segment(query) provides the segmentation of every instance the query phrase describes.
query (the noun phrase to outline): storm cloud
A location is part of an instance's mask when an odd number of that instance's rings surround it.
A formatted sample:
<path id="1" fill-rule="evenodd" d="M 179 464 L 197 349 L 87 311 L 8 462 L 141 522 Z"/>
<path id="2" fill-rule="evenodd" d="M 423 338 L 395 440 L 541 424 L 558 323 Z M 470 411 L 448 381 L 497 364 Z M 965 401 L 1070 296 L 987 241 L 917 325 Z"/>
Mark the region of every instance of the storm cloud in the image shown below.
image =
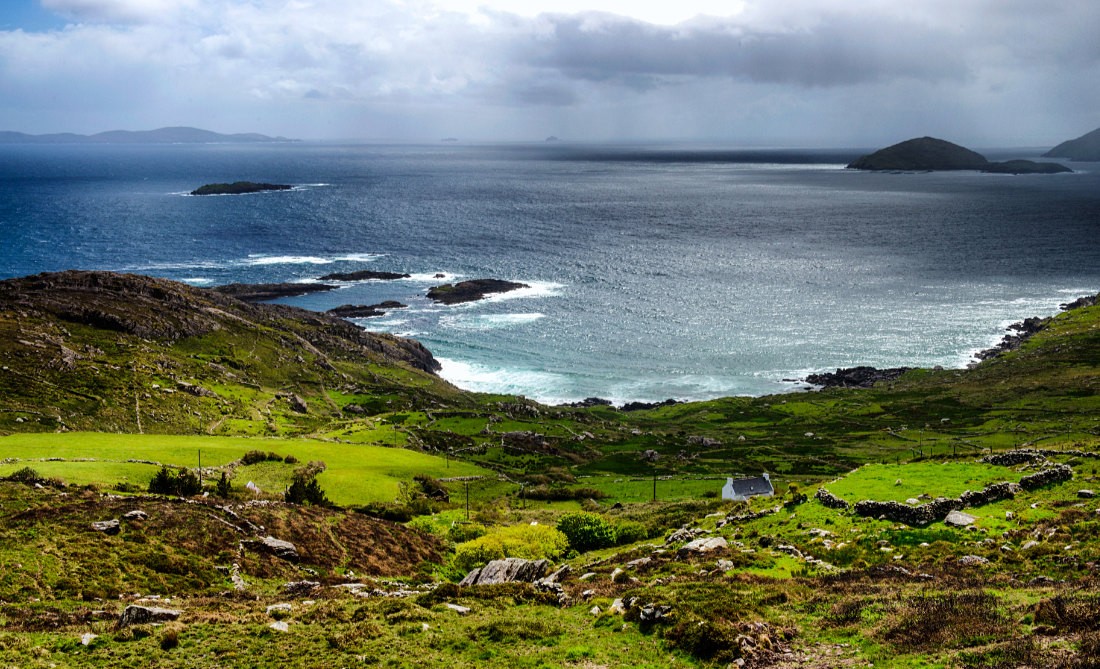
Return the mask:
<path id="1" fill-rule="evenodd" d="M 1100 81 L 1100 3 L 1088 0 L 1042 3 L 999 0 L 960 3 L 934 0 L 906 4 L 870 0 L 725 3 L 724 14 L 715 3 L 678 3 L 687 20 L 659 21 L 661 14 L 630 10 L 629 3 L 575 4 L 560 12 L 547 0 L 536 13 L 507 2 L 308 0 L 40 0 L 58 21 L 54 28 L 0 30 L 0 129 L 43 132 L 191 125 L 227 132 L 254 131 L 308 138 L 533 139 L 553 134 L 573 139 L 707 139 L 741 143 L 865 145 L 926 133 L 981 145 L 1054 143 L 1099 125 Z"/>

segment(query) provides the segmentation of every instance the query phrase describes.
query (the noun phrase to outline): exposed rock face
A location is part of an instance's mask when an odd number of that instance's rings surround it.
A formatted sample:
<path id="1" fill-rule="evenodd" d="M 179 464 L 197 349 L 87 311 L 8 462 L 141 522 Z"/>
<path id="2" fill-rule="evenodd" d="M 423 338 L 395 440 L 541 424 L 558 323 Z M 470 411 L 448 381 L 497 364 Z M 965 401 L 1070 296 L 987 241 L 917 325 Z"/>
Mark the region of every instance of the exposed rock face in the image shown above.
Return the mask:
<path id="1" fill-rule="evenodd" d="M 381 271 L 367 270 L 344 273 L 330 273 L 319 278 L 323 281 L 354 281 L 377 280 L 395 280 L 399 279 L 410 278 L 411 274 Z"/>
<path id="2" fill-rule="evenodd" d="M 543 577 L 551 564 L 549 560 L 528 560 L 520 558 L 507 558 L 491 561 L 483 567 L 473 570 L 458 584 L 462 586 L 519 582 L 533 583 Z"/>
<path id="3" fill-rule="evenodd" d="M 231 183 L 217 183 L 204 185 L 190 192 L 190 194 L 196 196 L 211 195 L 229 195 L 253 193 L 267 191 L 291 190 L 292 186 L 290 185 L 252 182 L 246 181 L 238 181 Z"/>
<path id="4" fill-rule="evenodd" d="M 1043 155 L 1043 157 L 1050 157 L 1065 158 L 1075 161 L 1088 161 L 1093 162 L 1100 161 L 1100 127 L 1080 137 L 1059 144 Z"/>
<path id="5" fill-rule="evenodd" d="M 807 375 L 805 382 L 823 387 L 870 388 L 878 381 L 892 381 L 912 369 L 907 367 L 880 369 L 868 366 L 859 366 L 851 368 L 839 368 L 833 373 L 824 373 Z"/>
<path id="6" fill-rule="evenodd" d="M 247 284 L 236 283 L 216 287 L 209 289 L 248 302 L 263 302 L 285 297 L 298 296 L 316 292 L 322 292 L 335 289 L 335 286 L 324 284 L 293 283 Z"/>
<path id="7" fill-rule="evenodd" d="M 445 284 L 430 288 L 427 294 L 428 298 L 441 303 L 450 305 L 479 300 L 491 294 L 502 293 L 530 287 L 526 284 L 489 278 L 465 281 L 454 284 Z"/>
<path id="8" fill-rule="evenodd" d="M 0 281 L 0 309 L 65 321 L 162 342 L 171 342 L 228 328 L 258 328 L 257 337 L 271 337 L 274 329 L 281 336 L 316 348 L 326 355 L 354 357 L 381 355 L 393 361 L 401 361 L 421 370 L 434 373 L 440 369 L 439 363 L 419 342 L 389 335 L 370 333 L 342 319 L 283 305 L 245 303 L 220 291 L 196 288 L 165 279 L 109 272 L 65 271 Z"/>
<path id="9" fill-rule="evenodd" d="M 923 137 L 908 140 L 885 148 L 864 156 L 849 164 L 848 168 L 867 170 L 983 170 L 990 162 L 980 154 L 948 141 L 930 137 Z"/>
<path id="10" fill-rule="evenodd" d="M 120 523 L 118 519 L 113 519 L 106 521 L 97 521 L 91 523 L 91 528 L 96 531 L 103 532 L 109 535 L 117 535 L 120 531 Z"/>
<path id="11" fill-rule="evenodd" d="M 252 540 L 241 542 L 245 548 L 258 552 L 266 553 L 285 560 L 296 562 L 299 558 L 296 547 L 290 542 L 277 539 L 271 536 L 267 536 L 261 540 Z"/>
<path id="12" fill-rule="evenodd" d="M 131 625 L 146 624 L 156 622 L 172 621 L 178 619 L 182 611 L 156 607 L 148 607 L 137 605 L 129 605 L 122 613 L 118 621 L 118 627 L 123 628 Z"/>
<path id="13" fill-rule="evenodd" d="M 678 555 L 682 557 L 693 555 L 700 555 L 718 550 L 722 550 L 728 548 L 728 542 L 724 537 L 719 536 L 715 537 L 707 537 L 693 540 L 681 547 L 678 551 Z"/>

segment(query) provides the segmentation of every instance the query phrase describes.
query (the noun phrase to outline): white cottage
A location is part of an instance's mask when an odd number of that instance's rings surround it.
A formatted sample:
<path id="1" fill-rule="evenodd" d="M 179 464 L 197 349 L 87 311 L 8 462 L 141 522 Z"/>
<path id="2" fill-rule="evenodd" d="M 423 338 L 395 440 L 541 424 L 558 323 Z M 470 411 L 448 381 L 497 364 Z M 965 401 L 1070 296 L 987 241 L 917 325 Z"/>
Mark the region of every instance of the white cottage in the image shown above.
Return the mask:
<path id="1" fill-rule="evenodd" d="M 721 495 L 724 500 L 739 501 L 745 501 L 754 496 L 774 496 L 774 490 L 769 475 L 766 471 L 761 477 L 744 478 L 740 479 L 728 478 Z"/>

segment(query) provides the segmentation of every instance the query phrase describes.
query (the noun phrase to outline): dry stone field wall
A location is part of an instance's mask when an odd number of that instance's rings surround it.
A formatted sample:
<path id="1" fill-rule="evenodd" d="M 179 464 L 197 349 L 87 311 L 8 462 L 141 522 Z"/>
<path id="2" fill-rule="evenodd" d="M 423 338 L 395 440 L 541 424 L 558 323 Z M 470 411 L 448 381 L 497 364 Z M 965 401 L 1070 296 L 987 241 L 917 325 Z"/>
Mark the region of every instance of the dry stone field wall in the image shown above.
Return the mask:
<path id="1" fill-rule="evenodd" d="M 826 507 L 841 510 L 852 509 L 856 515 L 882 519 L 914 526 L 924 526 L 943 520 L 953 511 L 965 508 L 979 506 L 1014 497 L 1021 492 L 1035 490 L 1050 484 L 1073 479 L 1073 470 L 1069 465 L 1052 463 L 1047 460 L 1047 455 L 1071 455 L 1077 457 L 1099 457 L 1095 454 L 1079 451 L 1052 451 L 1033 449 L 1023 449 L 984 457 L 981 462 L 998 466 L 1014 466 L 1025 464 L 1041 466 L 1042 470 L 1025 476 L 1018 482 L 1005 481 L 988 485 L 980 491 L 966 491 L 956 498 L 940 497 L 921 505 L 912 505 L 894 501 L 860 500 L 853 505 L 820 487 L 814 497 Z"/>

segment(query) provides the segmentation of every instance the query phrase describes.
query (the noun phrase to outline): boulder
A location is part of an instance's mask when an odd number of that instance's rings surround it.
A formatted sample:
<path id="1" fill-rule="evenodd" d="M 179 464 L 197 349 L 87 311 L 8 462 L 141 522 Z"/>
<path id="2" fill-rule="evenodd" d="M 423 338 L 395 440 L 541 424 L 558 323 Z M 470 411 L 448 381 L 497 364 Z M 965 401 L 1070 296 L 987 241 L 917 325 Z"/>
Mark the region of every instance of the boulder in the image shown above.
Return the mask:
<path id="1" fill-rule="evenodd" d="M 1082 489 L 1077 492 L 1077 498 L 1089 499 L 1093 498 L 1097 495 L 1093 490 L 1089 489 Z"/>
<path id="2" fill-rule="evenodd" d="M 149 607 L 138 605 L 129 605 L 121 614 L 118 621 L 118 627 L 123 628 L 131 625 L 144 624 L 177 620 L 181 614 L 181 611 L 156 607 Z"/>
<path id="3" fill-rule="evenodd" d="M 723 537 L 707 537 L 694 540 L 680 548 L 677 555 L 681 557 L 692 555 L 699 555 L 718 550 L 726 549 L 729 546 L 727 540 Z"/>
<path id="4" fill-rule="evenodd" d="M 258 552 L 269 554 L 281 559 L 296 562 L 299 558 L 296 548 L 291 542 L 277 539 L 271 536 L 267 536 L 261 540 L 249 540 L 241 543 L 246 548 Z"/>
<path id="5" fill-rule="evenodd" d="M 131 510 L 123 515 L 121 519 L 129 521 L 140 520 L 148 520 L 148 514 L 141 510 Z"/>
<path id="6" fill-rule="evenodd" d="M 321 585 L 319 582 L 306 580 L 289 582 L 284 585 L 284 590 L 287 594 L 295 596 L 307 596 L 320 589 Z"/>
<path id="7" fill-rule="evenodd" d="M 542 578 L 551 565 L 550 560 L 529 560 L 521 558 L 507 558 L 491 561 L 483 567 L 473 570 L 460 582 L 460 586 L 521 582 L 532 583 Z"/>
<path id="8" fill-rule="evenodd" d="M 91 523 L 91 527 L 94 531 L 103 532 L 109 535 L 117 535 L 120 531 L 120 523 L 118 519 L 111 519 L 113 520 L 101 521 L 96 521 Z"/>
<path id="9" fill-rule="evenodd" d="M 953 510 L 948 513 L 944 521 L 945 524 L 958 527 L 962 527 L 971 525 L 976 521 L 975 517 L 957 510 Z"/>

